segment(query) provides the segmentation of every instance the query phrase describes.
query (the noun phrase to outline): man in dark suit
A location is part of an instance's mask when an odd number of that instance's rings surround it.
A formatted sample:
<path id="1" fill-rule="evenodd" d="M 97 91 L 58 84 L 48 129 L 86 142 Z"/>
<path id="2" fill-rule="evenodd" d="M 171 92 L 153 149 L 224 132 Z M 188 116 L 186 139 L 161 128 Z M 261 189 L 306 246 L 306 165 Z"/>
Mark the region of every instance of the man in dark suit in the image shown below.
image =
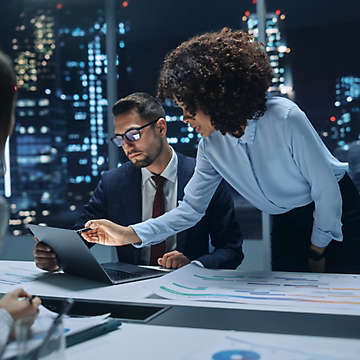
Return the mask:
<path id="1" fill-rule="evenodd" d="M 104 173 L 90 200 L 84 207 L 75 228 L 81 228 L 88 220 L 103 218 L 127 226 L 162 214 L 158 212 L 162 206 L 162 213 L 174 209 L 184 196 L 184 189 L 194 170 L 195 160 L 174 151 L 167 143 L 165 113 L 160 103 L 150 95 L 143 93 L 134 93 L 118 101 L 113 107 L 115 135 L 112 139 L 115 145 L 122 148 L 130 161 L 117 168 Z M 120 262 L 148 265 L 160 265 L 166 268 L 176 269 L 193 261 L 208 268 L 236 268 L 243 260 L 242 245 L 242 237 L 239 225 L 235 215 L 231 189 L 227 183 L 222 182 L 213 197 L 205 215 L 194 227 L 169 238 L 160 244 L 139 249 L 131 245 L 117 247 L 117 254 Z M 55 272 L 59 267 L 56 257 L 50 248 L 40 243 L 35 247 L 34 256 L 36 264 L 39 268 Z M 209 234 L 213 250 L 209 252 Z"/>

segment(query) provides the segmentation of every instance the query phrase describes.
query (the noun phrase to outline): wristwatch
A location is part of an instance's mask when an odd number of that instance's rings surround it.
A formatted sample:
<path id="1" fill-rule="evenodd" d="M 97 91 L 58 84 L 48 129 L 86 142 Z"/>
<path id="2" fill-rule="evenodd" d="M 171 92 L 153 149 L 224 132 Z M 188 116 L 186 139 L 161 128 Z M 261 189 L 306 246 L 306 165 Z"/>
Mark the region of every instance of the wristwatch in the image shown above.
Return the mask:
<path id="1" fill-rule="evenodd" d="M 309 246 L 308 253 L 308 257 L 313 260 L 318 261 L 325 257 L 325 252 L 324 250 L 321 254 L 310 247 Z"/>

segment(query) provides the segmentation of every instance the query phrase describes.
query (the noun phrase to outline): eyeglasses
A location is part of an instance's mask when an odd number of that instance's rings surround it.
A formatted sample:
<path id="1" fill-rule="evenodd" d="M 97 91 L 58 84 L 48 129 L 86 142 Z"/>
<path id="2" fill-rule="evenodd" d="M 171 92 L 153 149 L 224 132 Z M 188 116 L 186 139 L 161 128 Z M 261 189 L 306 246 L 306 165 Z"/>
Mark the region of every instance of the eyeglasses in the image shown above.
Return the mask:
<path id="1" fill-rule="evenodd" d="M 140 130 L 144 129 L 144 128 L 153 124 L 157 122 L 160 119 L 155 120 L 137 128 L 133 128 L 126 131 L 125 133 L 121 134 L 116 134 L 112 137 L 111 138 L 111 142 L 118 147 L 122 147 L 124 142 L 124 136 L 128 141 L 133 142 L 137 141 L 141 138 L 141 134 Z"/>

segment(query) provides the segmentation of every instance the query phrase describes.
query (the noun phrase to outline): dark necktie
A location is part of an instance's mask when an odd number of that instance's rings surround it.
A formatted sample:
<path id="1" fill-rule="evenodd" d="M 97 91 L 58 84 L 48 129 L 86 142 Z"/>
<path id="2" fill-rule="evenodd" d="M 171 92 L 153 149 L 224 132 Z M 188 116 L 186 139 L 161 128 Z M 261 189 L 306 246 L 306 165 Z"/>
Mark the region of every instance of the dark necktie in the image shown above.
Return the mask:
<path id="1" fill-rule="evenodd" d="M 163 190 L 163 186 L 166 179 L 160 175 L 151 176 L 156 186 L 156 192 L 154 198 L 153 206 L 152 217 L 155 218 L 165 213 L 165 198 Z M 165 240 L 160 243 L 152 246 L 151 245 L 150 265 L 158 265 L 157 259 L 163 256 L 166 250 L 166 242 Z"/>

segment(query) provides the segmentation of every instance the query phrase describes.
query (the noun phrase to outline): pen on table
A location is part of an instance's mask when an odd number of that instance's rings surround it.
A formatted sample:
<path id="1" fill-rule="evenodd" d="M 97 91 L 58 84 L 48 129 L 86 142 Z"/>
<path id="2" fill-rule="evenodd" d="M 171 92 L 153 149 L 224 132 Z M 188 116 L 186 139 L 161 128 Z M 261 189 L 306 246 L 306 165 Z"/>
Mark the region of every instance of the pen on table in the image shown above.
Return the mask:
<path id="1" fill-rule="evenodd" d="M 33 353 L 31 357 L 31 360 L 37 360 L 41 351 L 46 347 L 51 337 L 55 331 L 58 325 L 62 319 L 64 315 L 66 315 L 70 310 L 74 303 L 73 299 L 69 298 L 64 300 L 64 305 L 62 309 L 54 320 L 52 324 L 47 332 L 45 337 L 43 341 L 39 346 Z"/>
<path id="2" fill-rule="evenodd" d="M 28 299 L 31 305 L 32 305 L 33 299 L 37 296 L 35 295 L 31 295 L 29 299 Z"/>
<path id="3" fill-rule="evenodd" d="M 37 297 L 39 296 L 33 295 L 29 296 L 31 297 L 24 297 L 26 296 L 18 298 L 18 300 L 27 301 L 32 305 L 33 304 L 33 300 Z"/>
<path id="4" fill-rule="evenodd" d="M 74 230 L 79 234 L 80 234 L 84 232 L 86 232 L 92 229 L 89 227 L 85 227 L 87 228 L 81 228 L 83 229 Z"/>

